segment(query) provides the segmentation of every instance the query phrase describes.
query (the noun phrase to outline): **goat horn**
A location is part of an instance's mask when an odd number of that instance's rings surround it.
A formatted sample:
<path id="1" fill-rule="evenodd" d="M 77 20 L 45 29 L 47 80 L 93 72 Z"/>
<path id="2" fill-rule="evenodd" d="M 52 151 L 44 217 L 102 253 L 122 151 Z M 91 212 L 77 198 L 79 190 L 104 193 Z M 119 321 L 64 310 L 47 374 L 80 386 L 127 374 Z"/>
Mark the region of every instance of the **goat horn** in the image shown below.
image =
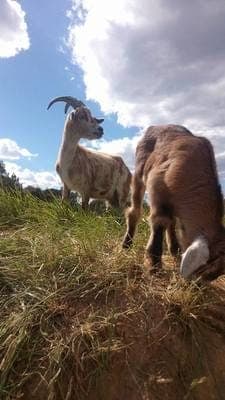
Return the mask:
<path id="1" fill-rule="evenodd" d="M 72 104 L 66 103 L 64 110 L 65 114 L 66 114 L 68 110 L 71 105 Z"/>
<path id="2" fill-rule="evenodd" d="M 63 97 L 58 97 L 53 99 L 49 104 L 47 108 L 48 110 L 55 102 L 59 102 L 61 101 L 66 102 L 65 109 L 65 114 L 68 110 L 69 106 L 71 106 L 75 109 L 81 106 L 85 106 L 85 104 L 81 101 L 73 97 L 69 96 L 61 96 Z"/>

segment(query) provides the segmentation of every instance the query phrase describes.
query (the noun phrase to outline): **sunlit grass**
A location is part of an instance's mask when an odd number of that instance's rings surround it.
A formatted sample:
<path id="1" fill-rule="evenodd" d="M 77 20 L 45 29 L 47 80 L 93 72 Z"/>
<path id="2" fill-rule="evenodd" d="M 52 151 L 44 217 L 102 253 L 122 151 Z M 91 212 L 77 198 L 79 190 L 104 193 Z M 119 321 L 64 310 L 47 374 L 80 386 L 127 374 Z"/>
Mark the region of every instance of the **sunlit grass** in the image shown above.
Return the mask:
<path id="1" fill-rule="evenodd" d="M 84 213 L 81 209 L 74 209 L 58 200 L 47 203 L 28 195 L 0 192 L 0 317 L 0 394 L 2 399 L 15 399 L 24 393 L 25 399 L 32 398 L 53 400 L 92 398 L 91 393 L 104 385 L 104 381 L 112 372 L 116 365 L 130 376 L 136 385 L 155 392 L 142 364 L 137 369 L 134 359 L 135 350 L 140 345 L 140 359 L 144 343 L 150 348 L 168 337 L 173 329 L 177 332 L 200 332 L 202 325 L 221 332 L 220 323 L 212 322 L 210 311 L 207 316 L 205 310 L 216 304 L 224 305 L 224 297 L 211 286 L 200 287 L 197 283 L 186 283 L 179 275 L 172 260 L 167 256 L 167 269 L 162 275 L 148 278 L 142 272 L 143 250 L 149 233 L 146 218 L 142 219 L 134 247 L 129 251 L 122 250 L 121 243 L 125 228 L 124 219 L 118 212 L 107 212 L 101 216 L 91 212 Z M 188 375 L 181 377 L 184 381 L 184 393 L 190 393 L 192 381 L 200 376 L 194 371 Z"/>

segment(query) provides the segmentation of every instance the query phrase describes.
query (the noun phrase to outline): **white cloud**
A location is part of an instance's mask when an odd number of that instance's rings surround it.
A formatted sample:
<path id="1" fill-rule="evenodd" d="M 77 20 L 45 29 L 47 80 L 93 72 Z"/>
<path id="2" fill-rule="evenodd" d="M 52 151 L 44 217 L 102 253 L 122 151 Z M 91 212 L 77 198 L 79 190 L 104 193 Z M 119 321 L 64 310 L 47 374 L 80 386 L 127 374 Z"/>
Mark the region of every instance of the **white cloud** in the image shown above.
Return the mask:
<path id="1" fill-rule="evenodd" d="M 22 158 L 20 157 L 25 157 L 29 159 L 32 157 L 36 157 L 37 155 L 38 154 L 33 154 L 29 151 L 26 149 L 19 146 L 15 141 L 8 138 L 3 138 L 1 139 L 0 140 L 0 159 L 3 160 L 14 160 Z"/>
<path id="2" fill-rule="evenodd" d="M 139 133 L 137 134 L 131 138 L 126 137 L 112 140 L 110 141 L 102 140 L 98 140 L 90 142 L 90 144 L 88 143 L 87 147 L 91 145 L 93 148 L 101 152 L 113 155 L 117 155 L 122 157 L 124 161 L 131 171 L 135 170 L 134 169 L 134 165 L 135 151 L 137 143 L 140 139 L 140 135 Z"/>
<path id="3" fill-rule="evenodd" d="M 19 179 L 20 183 L 22 183 L 23 187 L 26 187 L 30 185 L 36 187 L 40 187 L 41 189 L 52 188 L 60 188 L 60 180 L 55 172 L 47 171 L 34 171 L 28 168 L 24 168 L 14 162 L 8 161 L 4 161 L 5 166 L 7 171 L 10 175 L 14 173 Z M 0 139 L 0 160 L 17 160 L 23 158 L 29 159 L 37 156 L 37 154 L 33 154 L 28 150 L 19 146 L 16 142 L 8 138 Z"/>
<path id="4" fill-rule="evenodd" d="M 214 2 L 210 0 L 197 0 L 193 2 L 182 2 L 178 0 L 119 0 L 110 1 L 100 0 L 73 0 L 73 6 L 68 14 L 70 21 L 68 40 L 73 59 L 83 70 L 87 98 L 99 102 L 103 111 L 117 113 L 119 122 L 126 126 L 135 125 L 143 127 L 150 124 L 163 123 L 178 123 L 187 125 L 191 129 L 197 127 L 225 127 L 225 48 L 224 44 L 225 30 L 225 2 L 221 0 Z"/>
<path id="5" fill-rule="evenodd" d="M 33 171 L 27 168 L 22 168 L 22 167 L 15 163 L 9 162 L 5 162 L 5 166 L 7 171 L 10 175 L 14 173 L 19 179 L 20 182 L 22 183 L 23 187 L 31 186 L 36 187 L 40 187 L 41 189 L 54 188 L 60 188 L 60 181 L 56 173 L 55 172 L 45 171 Z"/>
<path id="6" fill-rule="evenodd" d="M 212 142 L 216 153 L 219 172 L 222 183 L 225 188 L 225 158 L 223 150 L 225 149 L 225 48 L 224 44 L 225 30 L 225 0 L 214 1 L 208 0 L 197 0 L 193 2 L 174 0 L 115 0 L 111 1 L 99 0 L 72 0 L 73 5 L 67 14 L 70 19 L 67 42 L 71 52 L 73 63 L 79 65 L 83 72 L 87 98 L 97 101 L 105 113 L 116 113 L 120 123 L 125 126 L 135 126 L 144 127 L 155 124 L 177 123 L 187 126 L 194 133 L 208 137 Z M 123 156 L 132 170 L 133 157 L 137 136 L 133 140 L 128 138 L 106 142 L 98 142 L 97 148 L 102 151 L 115 152 Z"/>
<path id="7" fill-rule="evenodd" d="M 25 21 L 25 13 L 22 9 L 21 5 L 17 1 L 13 0 L 1 0 L 0 23 L 0 58 L 6 58 L 14 56 L 23 50 L 27 50 L 30 46 L 30 42 L 27 30 L 27 25 Z"/>

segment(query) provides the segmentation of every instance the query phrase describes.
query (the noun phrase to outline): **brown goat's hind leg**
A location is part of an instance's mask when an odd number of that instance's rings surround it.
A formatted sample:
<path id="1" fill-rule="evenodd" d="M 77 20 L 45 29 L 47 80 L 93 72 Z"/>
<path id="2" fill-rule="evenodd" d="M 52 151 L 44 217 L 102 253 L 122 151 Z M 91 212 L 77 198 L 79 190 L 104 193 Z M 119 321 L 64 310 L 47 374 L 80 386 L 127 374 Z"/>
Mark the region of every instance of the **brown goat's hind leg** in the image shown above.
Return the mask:
<path id="1" fill-rule="evenodd" d="M 135 232 L 136 226 L 141 214 L 142 204 L 143 199 L 145 191 L 145 186 L 143 182 L 139 177 L 134 175 L 133 179 L 132 190 L 131 206 L 128 210 L 127 215 L 127 230 L 122 244 L 123 248 L 128 248 L 132 245 L 133 239 Z"/>
<path id="2" fill-rule="evenodd" d="M 180 250 L 180 246 L 177 237 L 175 229 L 175 221 L 174 221 L 167 227 L 166 232 L 166 239 L 167 245 L 169 252 L 173 257 L 177 257 L 179 253 Z"/>
<path id="3" fill-rule="evenodd" d="M 146 248 L 145 259 L 144 264 L 147 269 L 151 272 L 154 272 L 158 270 L 161 266 L 161 260 L 163 248 L 163 237 L 165 229 L 165 227 L 161 225 L 157 224 L 152 224 L 152 229 L 149 241 Z"/>
<path id="4" fill-rule="evenodd" d="M 154 196 L 152 196 L 152 205 L 150 217 L 151 233 L 149 241 L 146 248 L 145 259 L 145 267 L 149 268 L 153 272 L 158 270 L 162 266 L 161 261 L 162 254 L 163 250 L 163 240 L 165 229 L 170 233 L 171 245 L 175 247 L 170 250 L 175 252 L 176 250 L 177 243 L 175 231 L 175 226 L 171 208 L 170 204 L 160 202 L 158 199 L 154 199 Z"/>

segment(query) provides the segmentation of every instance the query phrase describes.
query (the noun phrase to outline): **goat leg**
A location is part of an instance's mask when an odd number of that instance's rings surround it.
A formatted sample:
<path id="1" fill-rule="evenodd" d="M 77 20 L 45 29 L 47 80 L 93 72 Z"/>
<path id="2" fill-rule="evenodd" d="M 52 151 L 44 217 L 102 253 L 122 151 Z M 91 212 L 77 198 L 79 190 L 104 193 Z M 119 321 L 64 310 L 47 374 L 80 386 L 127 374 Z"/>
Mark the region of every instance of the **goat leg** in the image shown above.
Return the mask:
<path id="1" fill-rule="evenodd" d="M 142 180 L 138 175 L 134 175 L 132 185 L 132 200 L 131 206 L 128 210 L 127 215 L 127 230 L 122 244 L 123 248 L 128 248 L 132 245 L 134 234 L 135 234 L 136 226 L 140 217 L 142 208 L 142 203 L 145 191 L 145 186 Z"/>

